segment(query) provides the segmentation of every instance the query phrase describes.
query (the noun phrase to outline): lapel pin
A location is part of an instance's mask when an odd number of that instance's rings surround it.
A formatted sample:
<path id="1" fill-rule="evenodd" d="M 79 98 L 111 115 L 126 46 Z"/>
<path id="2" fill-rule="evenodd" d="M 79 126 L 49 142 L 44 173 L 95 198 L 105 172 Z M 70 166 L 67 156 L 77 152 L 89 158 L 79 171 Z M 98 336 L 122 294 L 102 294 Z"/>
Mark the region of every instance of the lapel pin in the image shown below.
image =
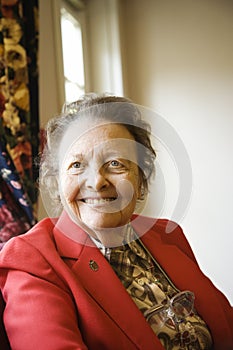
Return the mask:
<path id="1" fill-rule="evenodd" d="M 92 270 L 96 272 L 97 270 L 98 272 L 99 267 L 97 263 L 95 262 L 97 261 L 91 260 L 89 262 L 89 266 L 91 269 Z"/>

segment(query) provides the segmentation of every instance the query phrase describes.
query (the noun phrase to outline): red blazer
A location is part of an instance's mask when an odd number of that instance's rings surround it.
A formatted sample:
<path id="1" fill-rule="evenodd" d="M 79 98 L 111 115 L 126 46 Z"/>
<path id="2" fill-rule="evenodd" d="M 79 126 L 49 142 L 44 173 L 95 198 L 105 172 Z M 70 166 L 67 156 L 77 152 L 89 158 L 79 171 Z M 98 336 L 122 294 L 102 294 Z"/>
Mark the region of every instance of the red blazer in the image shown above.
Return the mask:
<path id="1" fill-rule="evenodd" d="M 126 291 L 111 267 L 98 248 L 94 247 L 91 241 L 83 230 L 72 222 L 64 212 L 56 224 L 51 219 L 45 219 L 31 229 L 27 234 L 11 239 L 5 246 L 0 255 L 0 286 L 6 305 L 4 315 L 4 322 L 12 349 L 24 349 L 67 350 L 87 349 L 94 350 L 160 350 L 164 349 L 139 310 Z M 141 239 L 161 265 L 175 284 L 181 290 L 192 290 L 195 294 L 195 306 L 197 310 L 207 323 L 211 331 L 215 350 L 228 350 L 233 349 L 233 313 L 230 304 L 221 292 L 217 290 L 211 282 L 200 270 L 189 245 L 180 227 L 176 226 L 170 235 L 164 232 L 169 221 L 163 220 L 158 220 Z M 152 225 L 151 219 L 145 218 L 135 228 L 139 233 Z M 79 239 L 78 243 L 64 235 L 63 232 Z M 93 269 L 92 260 L 96 263 L 97 269 Z"/>

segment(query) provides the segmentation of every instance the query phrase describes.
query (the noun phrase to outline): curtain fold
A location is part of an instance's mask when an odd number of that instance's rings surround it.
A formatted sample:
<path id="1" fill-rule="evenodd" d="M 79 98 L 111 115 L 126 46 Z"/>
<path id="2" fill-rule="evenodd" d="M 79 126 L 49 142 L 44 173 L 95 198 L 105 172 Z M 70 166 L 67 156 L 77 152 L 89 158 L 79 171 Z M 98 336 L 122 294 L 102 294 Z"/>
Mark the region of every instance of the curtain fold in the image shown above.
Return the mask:
<path id="1" fill-rule="evenodd" d="M 39 128 L 38 89 L 38 39 L 39 35 L 38 20 L 38 0 L 0 0 L 0 7 L 0 249 L 8 239 L 25 232 L 36 223 L 36 219 L 38 191 L 37 186 L 38 171 L 33 160 L 39 155 Z"/>

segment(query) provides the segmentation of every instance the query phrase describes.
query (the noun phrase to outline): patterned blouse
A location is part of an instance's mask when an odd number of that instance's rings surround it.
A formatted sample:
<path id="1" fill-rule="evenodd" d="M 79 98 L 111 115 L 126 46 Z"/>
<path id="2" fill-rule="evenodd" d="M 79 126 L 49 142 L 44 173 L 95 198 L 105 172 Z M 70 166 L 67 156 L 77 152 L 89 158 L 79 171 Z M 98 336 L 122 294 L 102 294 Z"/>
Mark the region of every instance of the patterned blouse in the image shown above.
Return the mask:
<path id="1" fill-rule="evenodd" d="M 126 242 L 128 243 L 116 248 L 106 248 L 98 244 L 100 249 L 107 259 L 129 294 L 140 310 L 144 315 L 165 349 L 174 350 L 208 350 L 213 348 L 211 335 L 207 325 L 204 321 L 198 314 L 193 306 L 194 298 L 194 294 L 188 291 L 180 292 L 175 286 L 160 266 L 145 247 L 141 241 L 135 235 L 133 229 L 129 225 Z"/>

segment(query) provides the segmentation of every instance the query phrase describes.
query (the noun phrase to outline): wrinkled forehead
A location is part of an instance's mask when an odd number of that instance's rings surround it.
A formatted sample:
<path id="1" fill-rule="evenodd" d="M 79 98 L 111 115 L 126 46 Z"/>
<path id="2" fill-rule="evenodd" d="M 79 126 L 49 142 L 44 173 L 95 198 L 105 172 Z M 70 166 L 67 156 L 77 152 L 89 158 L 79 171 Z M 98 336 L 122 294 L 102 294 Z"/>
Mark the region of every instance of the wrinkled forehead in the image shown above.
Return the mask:
<path id="1" fill-rule="evenodd" d="M 86 120 L 81 120 L 77 122 L 73 122 L 68 128 L 62 138 L 59 150 L 59 160 L 60 164 L 66 159 L 77 153 L 85 154 L 89 154 L 93 152 L 98 153 L 108 153 L 112 152 L 115 156 L 134 161 L 136 161 L 136 143 L 134 138 L 124 125 L 108 121 L 95 121 L 88 119 Z"/>
<path id="2" fill-rule="evenodd" d="M 106 125 L 108 123 L 105 121 L 100 122 L 95 121 L 92 119 L 88 118 L 84 119 L 85 118 L 79 119 L 77 117 L 77 120 L 73 121 L 68 127 L 64 133 L 61 140 L 59 149 L 59 153 L 62 152 L 66 151 L 81 137 L 88 134 L 92 129 L 98 128 L 102 125 Z"/>

